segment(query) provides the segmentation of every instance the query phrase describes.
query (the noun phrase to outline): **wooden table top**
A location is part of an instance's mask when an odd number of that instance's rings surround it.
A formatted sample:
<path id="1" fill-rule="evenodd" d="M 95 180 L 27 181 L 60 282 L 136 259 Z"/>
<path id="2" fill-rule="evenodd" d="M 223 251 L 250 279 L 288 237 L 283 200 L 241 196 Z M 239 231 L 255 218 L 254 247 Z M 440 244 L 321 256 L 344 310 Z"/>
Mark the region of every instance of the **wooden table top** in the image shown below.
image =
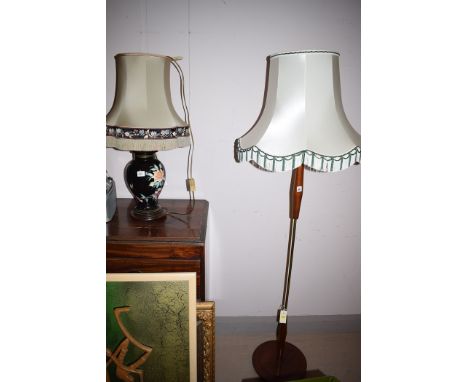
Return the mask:
<path id="1" fill-rule="evenodd" d="M 193 211 L 187 215 L 179 215 L 187 212 L 190 206 L 189 200 L 185 199 L 159 199 L 160 207 L 167 209 L 168 213 L 167 218 L 149 222 L 140 221 L 133 219 L 130 215 L 130 210 L 134 207 L 135 203 L 133 199 L 127 198 L 118 198 L 116 212 L 112 220 L 106 224 L 107 242 L 129 241 L 160 242 L 185 242 L 204 243 L 206 234 L 206 229 L 208 209 L 208 202 L 205 200 L 196 200 Z"/>

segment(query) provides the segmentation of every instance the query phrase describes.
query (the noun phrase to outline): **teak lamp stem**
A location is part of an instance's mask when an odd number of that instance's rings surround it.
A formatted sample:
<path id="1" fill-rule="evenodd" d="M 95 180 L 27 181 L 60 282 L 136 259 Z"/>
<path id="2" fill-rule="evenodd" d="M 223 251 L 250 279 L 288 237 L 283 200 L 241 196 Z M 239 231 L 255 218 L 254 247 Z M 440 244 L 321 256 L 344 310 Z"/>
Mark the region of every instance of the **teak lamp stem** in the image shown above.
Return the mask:
<path id="1" fill-rule="evenodd" d="M 290 189 L 290 210 L 289 214 L 290 220 L 290 225 L 288 247 L 287 261 L 286 268 L 282 304 L 282 309 L 287 310 L 288 299 L 289 295 L 291 273 L 293 256 L 295 239 L 295 235 L 296 223 L 299 216 L 303 192 L 304 165 L 301 166 L 293 170 Z"/>
<path id="2" fill-rule="evenodd" d="M 286 341 L 287 331 L 287 310 L 291 276 L 294 249 L 296 225 L 300 210 L 302 198 L 303 190 L 304 164 L 293 170 L 291 181 L 290 194 L 290 223 L 288 249 L 284 283 L 282 303 L 277 316 L 278 323 L 277 326 L 276 341 L 268 341 L 258 346 L 253 355 L 253 365 L 259 376 L 265 380 L 278 382 L 287 380 L 293 378 L 305 378 L 307 365 L 305 357 L 299 349 Z"/>

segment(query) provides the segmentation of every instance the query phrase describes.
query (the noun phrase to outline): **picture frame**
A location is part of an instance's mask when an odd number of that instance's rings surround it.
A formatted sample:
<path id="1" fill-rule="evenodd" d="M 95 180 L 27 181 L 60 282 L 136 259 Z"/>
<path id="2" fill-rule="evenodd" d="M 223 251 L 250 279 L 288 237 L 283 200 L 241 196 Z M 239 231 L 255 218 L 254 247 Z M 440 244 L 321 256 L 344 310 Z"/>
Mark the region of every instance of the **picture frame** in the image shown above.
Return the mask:
<path id="1" fill-rule="evenodd" d="M 198 382 L 215 382 L 215 303 L 212 301 L 206 301 L 200 302 L 200 301 L 196 303 L 197 319 L 197 332 L 198 372 Z"/>
<path id="2" fill-rule="evenodd" d="M 106 381 L 111 382 L 131 379 L 136 382 L 147 380 L 180 380 L 197 382 L 197 351 L 196 273 L 117 273 L 106 275 Z"/>

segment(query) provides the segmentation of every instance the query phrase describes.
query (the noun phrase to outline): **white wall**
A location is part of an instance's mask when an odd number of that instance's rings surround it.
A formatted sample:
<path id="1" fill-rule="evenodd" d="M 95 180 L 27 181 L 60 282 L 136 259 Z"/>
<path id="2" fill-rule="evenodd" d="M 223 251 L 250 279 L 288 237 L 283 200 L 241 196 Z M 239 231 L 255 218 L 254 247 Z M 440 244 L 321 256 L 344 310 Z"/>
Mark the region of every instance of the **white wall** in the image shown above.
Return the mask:
<path id="1" fill-rule="evenodd" d="M 186 78 L 192 126 L 196 142 L 194 173 L 197 184 L 197 197 L 210 201 L 207 271 L 208 297 L 217 301 L 217 315 L 226 316 L 249 315 L 274 315 L 281 301 L 288 232 L 288 198 L 290 173 L 265 173 L 246 163 L 237 164 L 233 158 L 233 142 L 252 126 L 260 111 L 265 83 L 266 56 L 275 52 L 314 49 L 339 50 L 343 102 L 349 121 L 360 132 L 360 0 L 281 1 L 255 0 L 166 0 L 107 0 L 107 111 L 112 104 L 115 82 L 114 53 L 136 51 L 184 56 L 181 64 Z M 298 225 L 289 307 L 290 315 L 360 314 L 360 170 L 358 166 L 340 173 L 324 174 L 306 172 L 301 214 Z M 168 172 L 168 181 L 161 198 L 185 198 L 185 165 L 187 149 L 158 153 Z M 116 182 L 118 197 L 130 197 L 123 180 L 123 168 L 130 158 L 130 153 L 107 149 L 107 169 Z M 179 103 L 174 92 L 174 103 Z"/>

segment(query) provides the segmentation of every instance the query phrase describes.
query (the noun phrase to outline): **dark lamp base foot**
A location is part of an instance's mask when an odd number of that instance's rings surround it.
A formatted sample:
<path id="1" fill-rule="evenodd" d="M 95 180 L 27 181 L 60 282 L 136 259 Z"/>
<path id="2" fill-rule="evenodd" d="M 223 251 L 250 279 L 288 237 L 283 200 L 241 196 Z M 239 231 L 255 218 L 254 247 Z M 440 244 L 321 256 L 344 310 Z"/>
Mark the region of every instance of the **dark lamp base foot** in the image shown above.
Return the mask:
<path id="1" fill-rule="evenodd" d="M 130 214 L 134 219 L 142 221 L 152 221 L 166 218 L 167 214 L 167 210 L 158 206 L 159 207 L 157 207 L 153 209 L 140 209 L 136 207 L 131 210 Z"/>
<path id="2" fill-rule="evenodd" d="M 279 346 L 277 340 L 271 340 L 263 343 L 257 347 L 253 354 L 252 360 L 254 368 L 258 375 L 264 380 L 270 382 L 288 381 L 288 380 L 305 378 L 306 374 L 307 365 L 305 357 L 301 350 L 287 341 L 284 346 L 282 359 L 279 366 L 278 355 Z"/>

